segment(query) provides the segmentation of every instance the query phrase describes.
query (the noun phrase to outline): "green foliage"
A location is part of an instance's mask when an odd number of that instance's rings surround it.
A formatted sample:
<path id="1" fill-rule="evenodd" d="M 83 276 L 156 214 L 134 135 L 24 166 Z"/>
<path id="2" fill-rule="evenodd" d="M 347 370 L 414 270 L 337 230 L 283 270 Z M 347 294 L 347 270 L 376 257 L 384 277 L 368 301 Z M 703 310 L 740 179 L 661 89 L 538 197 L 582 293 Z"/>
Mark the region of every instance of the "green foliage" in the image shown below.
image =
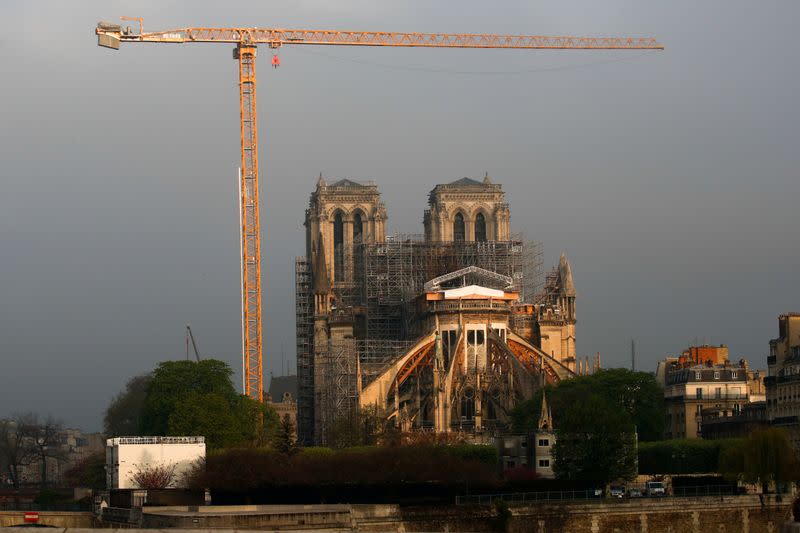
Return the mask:
<path id="1" fill-rule="evenodd" d="M 482 445 L 463 443 L 444 447 L 442 448 L 446 454 L 455 457 L 468 461 L 473 461 L 485 464 L 491 466 L 496 466 L 499 462 L 497 447 L 490 445 Z"/>
<path id="2" fill-rule="evenodd" d="M 106 488 L 106 471 L 105 473 L 106 460 L 104 451 L 88 456 L 82 459 L 75 464 L 64 473 L 64 481 L 68 487 L 86 487 L 94 489 L 102 489 Z"/>
<path id="3" fill-rule="evenodd" d="M 153 373 L 153 377 L 147 388 L 140 428 L 140 432 L 145 435 L 169 435 L 169 420 L 178 405 L 193 393 L 199 395 L 212 394 L 219 395 L 233 405 L 237 396 L 235 389 L 230 379 L 232 371 L 227 364 L 218 360 L 206 359 L 199 362 L 189 361 L 168 361 L 160 363 Z"/>
<path id="4" fill-rule="evenodd" d="M 568 409 L 592 395 L 596 395 L 617 406 L 626 412 L 636 428 L 640 442 L 661 439 L 663 432 L 663 390 L 651 374 L 644 372 L 635 372 L 621 368 L 613 368 L 599 371 L 589 376 L 580 376 L 573 379 L 561 381 L 555 386 L 546 389 L 556 428 Z M 526 433 L 536 428 L 540 414 L 542 391 L 532 399 L 521 403 L 511 413 L 512 427 L 516 433 Z"/>
<path id="5" fill-rule="evenodd" d="M 274 447 L 279 452 L 288 455 L 294 454 L 298 448 L 295 435 L 296 436 L 295 427 L 287 413 L 279 422 L 278 428 L 274 438 Z"/>
<path id="6" fill-rule="evenodd" d="M 141 417 L 148 388 L 153 376 L 150 372 L 131 378 L 126 384 L 125 389 L 118 394 L 111 402 L 104 413 L 104 431 L 107 437 L 137 435 L 140 429 Z"/>
<path id="7" fill-rule="evenodd" d="M 387 443 L 396 442 L 400 437 L 399 431 L 386 421 L 384 416 L 374 407 L 365 407 L 354 413 L 346 413 L 336 418 L 329 426 L 326 433 L 326 442 L 332 447 L 338 449 L 360 446 L 371 446 L 381 443 Z"/>
<path id="8" fill-rule="evenodd" d="M 720 459 L 720 468 L 728 478 L 739 478 L 748 483 L 761 483 L 766 491 L 770 485 L 774 483 L 777 489 L 779 485 L 797 480 L 800 475 L 800 463 L 784 429 L 770 427 L 753 431 L 748 437 L 733 447 L 723 452 Z"/>
<path id="9" fill-rule="evenodd" d="M 468 483 L 472 486 L 490 487 L 499 482 L 495 461 L 490 461 L 487 446 L 459 447 L 414 445 L 416 446 L 363 446 L 334 450 L 326 448 L 306 448 L 293 455 L 285 455 L 273 450 L 251 448 L 228 449 L 209 454 L 204 471 L 198 471 L 191 482 L 192 486 L 239 492 L 279 486 L 340 485 L 377 485 L 433 482 L 448 485 L 459 485 Z"/>
<path id="10" fill-rule="evenodd" d="M 206 359 L 199 362 L 189 361 L 170 361 L 161 363 L 154 372 L 147 388 L 139 433 L 146 435 L 204 435 L 209 449 L 246 445 L 263 446 L 270 442 L 278 427 L 278 419 L 275 410 L 248 397 L 237 394 L 230 378 L 232 372 L 226 363 L 216 360 Z"/>
<path id="11" fill-rule="evenodd" d="M 335 455 L 335 451 L 331 448 L 325 447 L 300 447 L 298 453 L 301 455 L 312 457 L 321 457 L 326 458 Z"/>
<path id="12" fill-rule="evenodd" d="M 638 452 L 639 464 L 639 474 L 674 474 L 711 473 L 721 471 L 720 461 L 729 461 L 736 460 L 735 455 L 731 455 L 742 443 L 742 439 L 726 439 L 714 440 L 692 439 L 677 439 L 661 441 L 640 443 Z"/>
<path id="13" fill-rule="evenodd" d="M 636 474 L 636 461 L 634 428 L 627 413 L 599 395 L 589 395 L 565 410 L 556 427 L 556 442 L 553 448 L 554 460 L 554 474 L 561 479 L 571 479 L 601 481 L 606 483 L 619 479 L 632 479 Z"/>

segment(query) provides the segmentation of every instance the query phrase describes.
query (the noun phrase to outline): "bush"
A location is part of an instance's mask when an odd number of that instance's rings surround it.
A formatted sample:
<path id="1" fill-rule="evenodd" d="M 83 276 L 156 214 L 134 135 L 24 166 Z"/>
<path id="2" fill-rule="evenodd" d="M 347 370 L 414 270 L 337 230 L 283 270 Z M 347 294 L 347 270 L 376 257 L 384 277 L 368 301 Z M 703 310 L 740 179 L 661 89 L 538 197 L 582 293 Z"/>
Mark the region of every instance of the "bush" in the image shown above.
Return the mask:
<path id="1" fill-rule="evenodd" d="M 234 449 L 208 454 L 205 471 L 196 471 L 190 485 L 234 492 L 243 492 L 278 487 L 334 485 L 359 485 L 372 486 L 417 483 L 433 483 L 443 485 L 493 486 L 499 481 L 496 471 L 497 452 L 490 446 L 459 445 L 455 446 L 403 446 L 381 447 L 362 446 L 334 451 L 327 448 L 306 448 L 296 454 L 289 456 L 265 449 Z"/>
<path id="2" fill-rule="evenodd" d="M 638 452 L 639 474 L 668 474 L 711 473 L 720 471 L 720 455 L 725 454 L 727 450 L 741 445 L 743 439 L 726 439 L 714 440 L 692 439 L 677 439 L 671 440 L 640 443 Z"/>

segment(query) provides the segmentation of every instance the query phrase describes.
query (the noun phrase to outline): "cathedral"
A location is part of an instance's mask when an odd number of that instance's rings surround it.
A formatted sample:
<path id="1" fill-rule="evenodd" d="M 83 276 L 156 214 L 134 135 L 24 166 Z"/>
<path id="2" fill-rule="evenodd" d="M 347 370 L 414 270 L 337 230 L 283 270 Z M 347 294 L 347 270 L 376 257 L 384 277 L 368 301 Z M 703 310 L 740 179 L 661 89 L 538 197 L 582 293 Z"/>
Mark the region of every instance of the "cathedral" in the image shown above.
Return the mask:
<path id="1" fill-rule="evenodd" d="M 326 445 L 328 427 L 367 408 L 404 431 L 464 432 L 478 436 L 499 434 L 509 430 L 509 413 L 518 402 L 532 397 L 540 386 L 572 377 L 583 370 L 576 357 L 575 336 L 575 290 L 569 261 L 562 255 L 558 266 L 541 279 L 541 247 L 510 232 L 510 209 L 501 186 L 486 176 L 481 180 L 466 178 L 435 186 L 428 196 L 428 206 L 423 215 L 423 235 L 385 235 L 386 210 L 376 185 L 344 179 L 329 183 L 320 175 L 305 214 L 306 255 L 296 259 L 296 294 L 298 402 L 298 433 L 302 442 Z"/>

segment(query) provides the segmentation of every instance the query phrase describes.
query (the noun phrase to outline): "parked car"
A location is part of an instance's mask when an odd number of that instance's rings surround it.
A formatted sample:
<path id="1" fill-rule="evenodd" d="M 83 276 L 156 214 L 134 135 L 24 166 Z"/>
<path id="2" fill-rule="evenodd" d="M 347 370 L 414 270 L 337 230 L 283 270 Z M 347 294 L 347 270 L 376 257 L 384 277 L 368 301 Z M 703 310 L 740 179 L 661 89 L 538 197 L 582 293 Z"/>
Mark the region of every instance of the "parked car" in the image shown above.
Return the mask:
<path id="1" fill-rule="evenodd" d="M 636 487 L 632 487 L 628 489 L 627 494 L 629 498 L 641 498 L 643 495 L 641 489 L 640 489 Z"/>
<path id="2" fill-rule="evenodd" d="M 648 481 L 646 484 L 645 491 L 647 496 L 655 497 L 664 496 L 666 493 L 665 488 L 663 482 L 659 481 Z"/>
<path id="3" fill-rule="evenodd" d="M 610 491 L 611 497 L 613 497 L 621 499 L 623 498 L 625 494 L 625 490 L 623 486 L 611 486 Z"/>

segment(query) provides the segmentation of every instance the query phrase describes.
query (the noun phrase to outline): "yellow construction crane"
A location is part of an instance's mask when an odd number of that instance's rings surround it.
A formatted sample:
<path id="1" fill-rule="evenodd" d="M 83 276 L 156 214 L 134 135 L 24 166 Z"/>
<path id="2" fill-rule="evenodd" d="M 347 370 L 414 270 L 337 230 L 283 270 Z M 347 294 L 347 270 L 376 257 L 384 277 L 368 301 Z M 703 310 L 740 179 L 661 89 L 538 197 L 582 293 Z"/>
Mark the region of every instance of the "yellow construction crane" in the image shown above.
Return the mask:
<path id="1" fill-rule="evenodd" d="M 478 34 L 414 33 L 263 28 L 217 28 L 193 27 L 151 32 L 143 32 L 143 18 L 122 17 L 122 20 L 138 22 L 138 29 L 113 23 L 99 22 L 95 30 L 99 46 L 118 50 L 122 43 L 227 43 L 236 45 L 233 54 L 239 65 L 240 124 L 241 138 L 241 174 L 240 183 L 243 351 L 244 393 L 263 402 L 261 259 L 258 177 L 258 154 L 256 108 L 256 70 L 255 66 L 257 45 L 264 44 L 273 50 L 285 45 L 413 47 L 432 48 L 534 49 L 632 50 L 664 48 L 654 38 L 593 38 L 587 37 Z M 276 67 L 281 63 L 275 55 L 271 64 Z"/>

